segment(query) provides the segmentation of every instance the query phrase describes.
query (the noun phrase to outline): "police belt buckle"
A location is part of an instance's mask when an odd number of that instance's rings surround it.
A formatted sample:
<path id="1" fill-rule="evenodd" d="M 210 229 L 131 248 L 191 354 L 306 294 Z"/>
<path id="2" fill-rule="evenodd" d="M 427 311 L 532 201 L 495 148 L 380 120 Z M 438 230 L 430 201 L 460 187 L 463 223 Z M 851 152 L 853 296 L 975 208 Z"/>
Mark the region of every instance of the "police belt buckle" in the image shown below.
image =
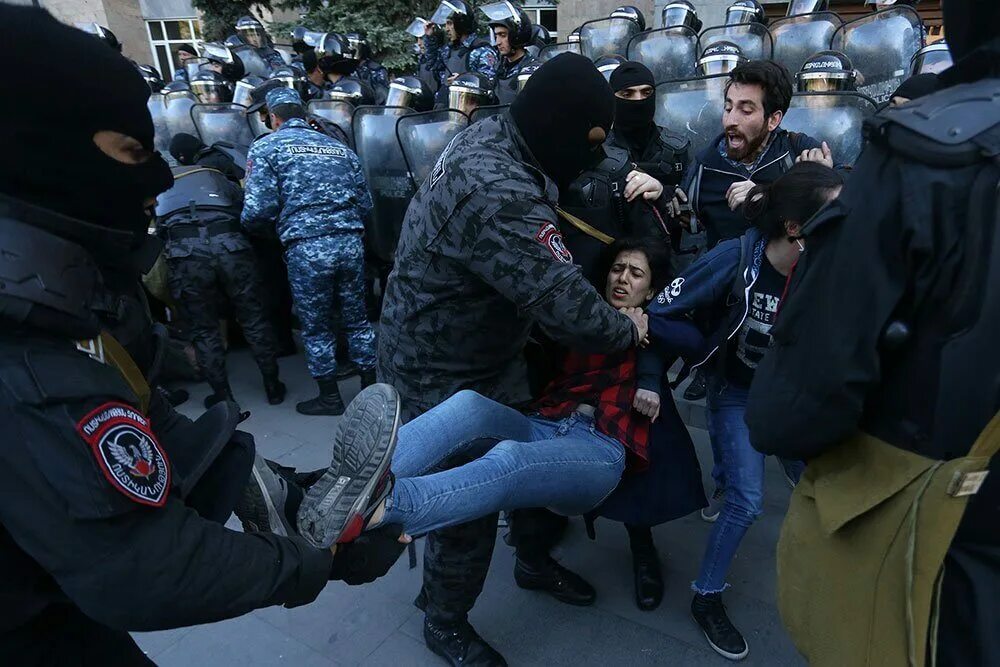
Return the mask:
<path id="1" fill-rule="evenodd" d="M 963 472 L 956 472 L 947 490 L 948 495 L 955 497 L 961 497 L 974 495 L 978 493 L 989 473 L 988 469 L 983 471 Z"/>

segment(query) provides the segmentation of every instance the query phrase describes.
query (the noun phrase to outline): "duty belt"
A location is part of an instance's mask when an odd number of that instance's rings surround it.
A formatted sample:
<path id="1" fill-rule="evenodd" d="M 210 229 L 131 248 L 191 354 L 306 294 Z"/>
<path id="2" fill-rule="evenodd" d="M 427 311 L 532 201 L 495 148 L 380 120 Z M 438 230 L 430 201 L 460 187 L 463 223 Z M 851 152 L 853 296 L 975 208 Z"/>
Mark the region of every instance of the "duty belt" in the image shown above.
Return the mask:
<path id="1" fill-rule="evenodd" d="M 182 224 L 168 227 L 164 230 L 168 240 L 174 241 L 184 239 L 204 237 L 210 237 L 226 233 L 242 233 L 240 226 L 232 222 L 214 222 L 206 225 L 186 224 Z"/>

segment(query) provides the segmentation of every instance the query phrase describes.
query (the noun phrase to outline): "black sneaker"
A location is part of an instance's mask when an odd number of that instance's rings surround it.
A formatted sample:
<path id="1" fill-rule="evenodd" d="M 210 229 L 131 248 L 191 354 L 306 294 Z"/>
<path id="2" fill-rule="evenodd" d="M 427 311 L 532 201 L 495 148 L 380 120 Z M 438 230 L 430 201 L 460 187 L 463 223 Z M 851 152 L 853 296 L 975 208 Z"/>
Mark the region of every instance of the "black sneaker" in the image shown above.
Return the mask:
<path id="1" fill-rule="evenodd" d="M 242 496 L 234 511 L 243 526 L 244 532 L 267 532 L 282 536 L 295 535 L 294 519 L 297 508 L 303 497 L 302 491 L 297 487 L 275 472 L 265 459 L 257 453 L 250 478 Z"/>
<path id="2" fill-rule="evenodd" d="M 400 422 L 400 404 L 397 392 L 390 385 L 376 384 L 361 391 L 348 407 L 338 427 L 333 450 L 333 459 L 326 473 L 309 488 L 296 516 L 299 533 L 316 547 L 327 548 L 336 543 L 350 542 L 360 534 L 371 515 L 392 490 L 390 466 Z"/>
<path id="3" fill-rule="evenodd" d="M 747 657 L 749 650 L 746 641 L 730 620 L 721 599 L 721 593 L 705 595 L 695 594 L 691 607 L 692 616 L 699 625 L 712 649 L 727 659 L 735 661 L 742 660 Z"/>
<path id="4" fill-rule="evenodd" d="M 569 570 L 550 557 L 546 557 L 544 561 L 530 564 L 523 562 L 521 558 L 515 559 L 514 578 L 518 586 L 524 589 L 545 591 L 560 602 L 577 606 L 590 606 L 596 601 L 596 591 L 588 582 L 579 575 Z"/>
<path id="5" fill-rule="evenodd" d="M 424 636 L 427 647 L 454 667 L 506 667 L 507 663 L 503 656 L 484 641 L 466 620 L 454 625 L 436 625 L 425 617 L 424 626 Z"/>
<path id="6" fill-rule="evenodd" d="M 699 371 L 695 371 L 692 379 L 690 383 L 683 394 L 683 398 L 688 401 L 697 401 L 705 398 L 707 392 L 707 388 L 705 374 Z"/>

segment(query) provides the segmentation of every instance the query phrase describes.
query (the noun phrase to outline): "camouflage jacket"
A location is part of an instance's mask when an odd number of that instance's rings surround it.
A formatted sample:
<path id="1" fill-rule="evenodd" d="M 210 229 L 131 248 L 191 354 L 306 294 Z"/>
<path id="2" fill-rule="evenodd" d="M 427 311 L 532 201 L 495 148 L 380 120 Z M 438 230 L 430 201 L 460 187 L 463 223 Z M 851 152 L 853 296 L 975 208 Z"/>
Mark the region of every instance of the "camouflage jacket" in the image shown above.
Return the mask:
<path id="1" fill-rule="evenodd" d="M 365 59 L 358 64 L 353 76 L 365 82 L 374 89 L 380 87 L 386 88 L 389 84 L 389 77 L 388 70 L 380 63 L 369 59 Z"/>
<path id="2" fill-rule="evenodd" d="M 511 406 L 529 400 L 526 369 L 522 353 L 532 326 L 536 322 L 554 339 L 584 351 L 618 352 L 635 343 L 636 332 L 630 320 L 607 304 L 581 273 L 562 240 L 555 208 L 558 192 L 553 182 L 540 171 L 512 120 L 500 115 L 472 125 L 454 138 L 414 197 L 406 215 L 397 248 L 395 266 L 388 283 L 381 322 L 378 357 L 380 379 L 396 386 L 410 415 L 429 409 L 460 389 L 472 389 Z"/>
<path id="3" fill-rule="evenodd" d="M 500 57 L 497 73 L 499 79 L 504 80 L 513 78 L 518 76 L 525 67 L 536 62 L 536 59 L 529 53 L 525 52 L 524 56 L 512 64 L 505 55 Z"/>
<path id="4" fill-rule="evenodd" d="M 255 141 L 249 151 L 246 172 L 244 206 L 241 219 L 243 226 L 252 233 L 268 235 L 275 231 L 285 246 L 294 241 L 346 231 L 361 232 L 364 228 L 363 220 L 372 207 L 371 196 L 357 155 L 342 143 L 314 130 L 302 119 L 289 119 L 276 131 Z"/>
<path id="5" fill-rule="evenodd" d="M 487 41 L 475 35 L 469 35 L 456 44 L 446 44 L 441 47 L 438 74 L 443 85 L 451 74 L 464 73 L 464 71 L 475 72 L 485 76 L 495 83 L 497 79 L 497 72 L 499 64 L 499 56 L 495 48 Z M 450 71 L 448 66 L 453 54 L 464 56 L 465 69 L 458 71 Z"/>

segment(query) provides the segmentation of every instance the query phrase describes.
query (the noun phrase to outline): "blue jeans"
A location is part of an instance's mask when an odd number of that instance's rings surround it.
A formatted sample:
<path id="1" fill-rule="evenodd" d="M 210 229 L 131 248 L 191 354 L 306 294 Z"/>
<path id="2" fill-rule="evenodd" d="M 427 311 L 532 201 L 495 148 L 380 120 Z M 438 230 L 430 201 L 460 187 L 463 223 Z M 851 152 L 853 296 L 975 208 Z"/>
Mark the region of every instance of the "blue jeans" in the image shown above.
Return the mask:
<path id="1" fill-rule="evenodd" d="M 728 586 L 725 581 L 730 565 L 744 535 L 762 510 L 765 456 L 751 446 L 748 429 L 744 420 L 749 389 L 710 379 L 707 396 L 707 422 L 714 460 L 712 475 L 718 491 L 725 490 L 724 501 L 718 518 L 714 524 L 703 558 L 699 576 L 692 586 L 695 592 L 705 594 L 721 592 Z M 804 467 L 801 462 L 781 461 L 791 479 L 796 482 Z"/>
<path id="2" fill-rule="evenodd" d="M 396 480 L 382 523 L 400 523 L 407 534 L 418 535 L 501 511 L 546 506 L 563 515 L 583 514 L 601 503 L 616 487 L 624 470 L 625 450 L 620 442 L 597 431 L 591 418 L 576 414 L 558 421 L 530 417 L 471 391 L 462 391 L 400 428 L 392 465 Z"/>

